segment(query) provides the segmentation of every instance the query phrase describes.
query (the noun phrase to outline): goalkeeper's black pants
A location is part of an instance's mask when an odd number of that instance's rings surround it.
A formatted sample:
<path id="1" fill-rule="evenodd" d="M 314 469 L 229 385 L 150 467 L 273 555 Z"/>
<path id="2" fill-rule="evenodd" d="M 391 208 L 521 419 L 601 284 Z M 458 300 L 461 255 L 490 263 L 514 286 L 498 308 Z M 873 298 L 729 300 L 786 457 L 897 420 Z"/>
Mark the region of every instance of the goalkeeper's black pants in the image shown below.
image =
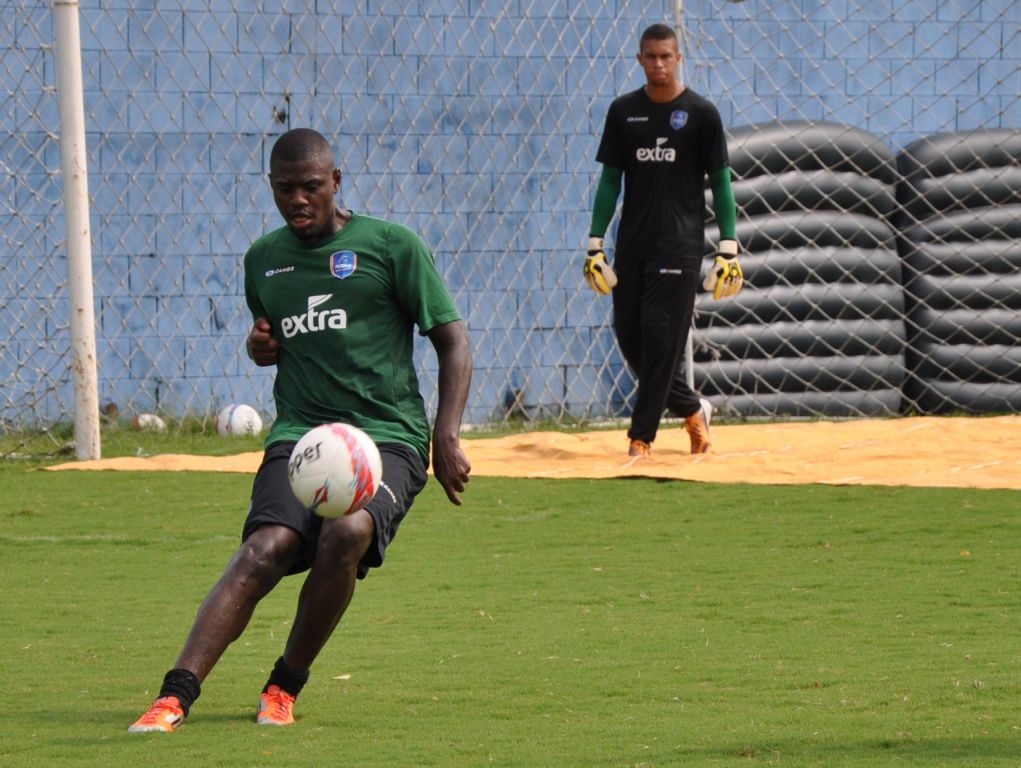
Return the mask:
<path id="1" fill-rule="evenodd" d="M 699 411 L 699 397 L 686 383 L 682 367 L 684 349 L 693 318 L 695 298 L 700 279 L 698 269 L 680 268 L 673 262 L 629 260 L 620 260 L 613 265 L 619 280 L 613 292 L 613 319 L 616 336 L 621 353 L 639 382 L 628 437 L 652 443 L 665 408 L 683 419 Z"/>

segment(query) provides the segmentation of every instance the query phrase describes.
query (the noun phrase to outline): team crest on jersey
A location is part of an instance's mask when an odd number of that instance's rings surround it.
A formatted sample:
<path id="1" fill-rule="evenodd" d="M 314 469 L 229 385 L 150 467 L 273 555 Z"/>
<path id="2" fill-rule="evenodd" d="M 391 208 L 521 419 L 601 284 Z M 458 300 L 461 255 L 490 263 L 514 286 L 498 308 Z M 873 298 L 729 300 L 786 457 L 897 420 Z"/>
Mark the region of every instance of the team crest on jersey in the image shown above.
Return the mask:
<path id="1" fill-rule="evenodd" d="M 357 267 L 357 254 L 352 251 L 345 250 L 331 254 L 330 259 L 330 270 L 332 275 L 340 279 L 344 279 L 352 275 L 355 271 Z"/>
<path id="2" fill-rule="evenodd" d="M 670 126 L 675 130 L 679 130 L 685 126 L 688 118 L 688 113 L 683 110 L 677 110 L 672 113 L 670 117 Z"/>

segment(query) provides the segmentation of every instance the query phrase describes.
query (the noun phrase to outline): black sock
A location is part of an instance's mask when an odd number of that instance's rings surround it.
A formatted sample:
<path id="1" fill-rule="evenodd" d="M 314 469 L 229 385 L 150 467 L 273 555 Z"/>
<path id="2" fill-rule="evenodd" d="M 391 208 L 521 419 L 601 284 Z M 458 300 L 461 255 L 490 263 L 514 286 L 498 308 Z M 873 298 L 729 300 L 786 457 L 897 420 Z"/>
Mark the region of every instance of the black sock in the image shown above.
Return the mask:
<path id="1" fill-rule="evenodd" d="M 173 669 L 166 673 L 160 692 L 159 697 L 174 696 L 178 699 L 185 716 L 189 714 L 190 707 L 199 696 L 201 691 L 201 685 L 196 676 L 188 670 L 179 668 Z"/>
<path id="2" fill-rule="evenodd" d="M 299 671 L 294 670 L 287 666 L 282 656 L 276 662 L 262 693 L 266 693 L 270 685 L 276 685 L 291 695 L 297 697 L 309 678 L 309 670 Z"/>

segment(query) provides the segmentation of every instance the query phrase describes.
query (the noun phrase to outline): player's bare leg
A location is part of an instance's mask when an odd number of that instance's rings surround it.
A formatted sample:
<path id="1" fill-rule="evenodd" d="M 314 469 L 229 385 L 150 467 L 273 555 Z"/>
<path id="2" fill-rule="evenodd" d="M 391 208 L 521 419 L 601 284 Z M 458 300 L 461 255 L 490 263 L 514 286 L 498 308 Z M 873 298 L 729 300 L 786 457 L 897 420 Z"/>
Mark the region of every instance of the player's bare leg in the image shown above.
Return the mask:
<path id="1" fill-rule="evenodd" d="M 264 526 L 255 530 L 242 544 L 232 558 L 220 579 L 203 601 L 175 667 L 166 674 L 159 699 L 128 730 L 133 733 L 174 732 L 185 719 L 194 700 L 198 698 L 201 684 L 228 646 L 241 635 L 250 620 L 256 605 L 285 575 L 299 550 L 301 541 L 296 532 L 284 526 Z"/>
<path id="2" fill-rule="evenodd" d="M 201 681 L 207 676 L 229 645 L 240 636 L 248 624 L 258 602 L 275 587 L 287 572 L 300 547 L 301 541 L 296 532 L 284 526 L 262 526 L 254 531 L 242 544 L 232 558 L 223 574 L 201 605 L 190 633 L 176 663 L 176 667 L 189 670 Z"/>
<path id="3" fill-rule="evenodd" d="M 367 511 L 362 510 L 342 518 L 324 520 L 313 565 L 302 588 L 295 618 L 284 652 L 284 659 L 292 669 L 308 669 L 331 635 L 347 608 L 353 595 L 357 578 L 357 567 L 373 540 L 375 526 L 373 519 Z"/>
<path id="4" fill-rule="evenodd" d="M 285 726 L 294 723 L 293 708 L 297 697 L 307 681 L 311 665 L 331 635 L 350 603 L 356 585 L 358 565 L 373 540 L 374 522 L 369 512 L 362 510 L 344 517 L 324 520 L 318 542 L 315 560 L 300 593 L 296 616 L 283 655 L 277 661 L 260 697 L 257 719 L 259 725 Z"/>

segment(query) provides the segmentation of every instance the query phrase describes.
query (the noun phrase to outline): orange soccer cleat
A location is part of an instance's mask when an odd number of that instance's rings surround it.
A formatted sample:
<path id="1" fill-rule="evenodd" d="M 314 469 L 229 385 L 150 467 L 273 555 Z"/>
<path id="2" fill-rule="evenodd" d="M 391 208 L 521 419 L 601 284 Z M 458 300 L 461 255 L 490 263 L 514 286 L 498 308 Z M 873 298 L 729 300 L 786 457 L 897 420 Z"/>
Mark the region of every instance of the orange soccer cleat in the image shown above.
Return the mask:
<path id="1" fill-rule="evenodd" d="M 631 439 L 628 455 L 637 458 L 647 458 L 651 456 L 651 447 L 649 443 L 640 439 Z"/>
<path id="2" fill-rule="evenodd" d="M 270 685 L 265 693 L 261 693 L 257 718 L 257 725 L 269 725 L 282 726 L 294 723 L 293 708 L 296 698 L 276 685 Z"/>
<path id="3" fill-rule="evenodd" d="M 185 715 L 176 696 L 166 696 L 156 700 L 146 713 L 127 729 L 132 733 L 160 732 L 171 733 L 184 721 Z"/>
<path id="4" fill-rule="evenodd" d="M 707 453 L 711 445 L 709 429 L 713 412 L 713 405 L 706 399 L 701 397 L 699 411 L 685 419 L 685 426 L 690 438 L 690 446 L 691 454 Z"/>

